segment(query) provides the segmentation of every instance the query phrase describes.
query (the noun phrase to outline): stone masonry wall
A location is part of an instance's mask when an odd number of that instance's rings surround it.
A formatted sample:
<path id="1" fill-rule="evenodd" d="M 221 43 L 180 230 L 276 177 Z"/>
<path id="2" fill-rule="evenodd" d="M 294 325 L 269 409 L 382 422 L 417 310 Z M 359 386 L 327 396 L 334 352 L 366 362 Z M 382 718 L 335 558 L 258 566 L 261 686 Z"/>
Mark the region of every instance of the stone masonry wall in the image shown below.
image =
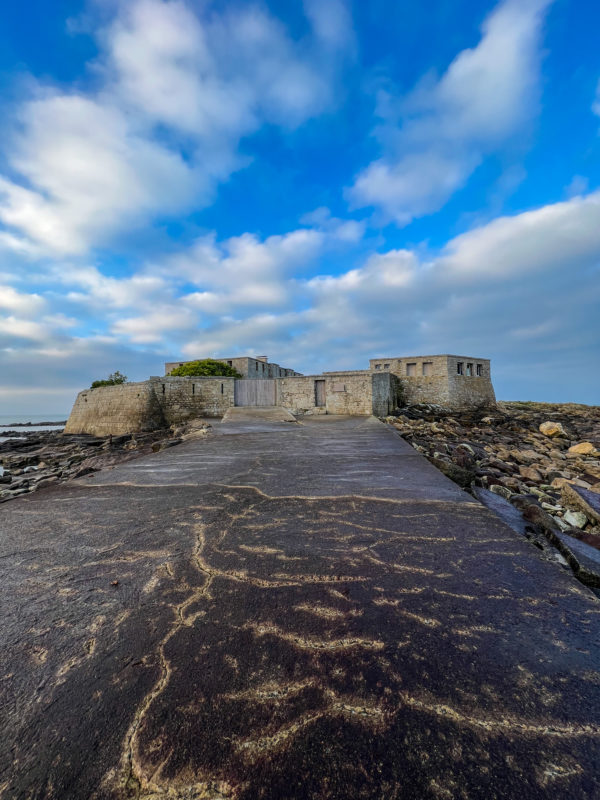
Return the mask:
<path id="1" fill-rule="evenodd" d="M 150 381 L 167 424 L 174 424 L 198 417 L 222 417 L 228 409 L 234 405 L 234 389 L 235 379 L 227 377 L 170 377 L 152 377 Z"/>
<path id="2" fill-rule="evenodd" d="M 310 414 L 326 414 L 370 415 L 373 413 L 372 378 L 369 371 L 359 371 L 355 372 L 344 372 L 300 377 L 282 378 L 277 381 L 278 387 L 277 404 L 290 409 L 292 413 L 297 415 Z M 317 407 L 315 403 L 315 381 L 325 381 L 325 406 Z"/>
<path id="3" fill-rule="evenodd" d="M 448 406 L 452 408 L 487 407 L 495 405 L 496 399 L 491 381 L 490 360 L 472 357 L 448 355 L 410 356 L 400 358 L 382 358 L 370 360 L 370 368 L 374 374 L 396 374 L 402 383 L 405 403 L 432 403 Z M 463 373 L 459 375 L 459 365 Z"/>
<path id="4" fill-rule="evenodd" d="M 150 382 L 141 382 L 84 390 L 78 394 L 64 431 L 66 433 L 85 433 L 100 436 L 112 434 L 117 435 L 138 431 L 151 431 L 165 426 L 165 419 Z"/>
<path id="5" fill-rule="evenodd" d="M 403 394 L 402 384 L 396 375 L 389 373 L 383 373 L 381 374 L 372 374 L 371 378 L 372 382 L 371 392 L 372 398 L 372 414 L 379 417 L 384 417 L 393 412 L 396 407 L 400 405 Z"/>
<path id="6" fill-rule="evenodd" d="M 491 379 L 489 360 L 482 359 L 476 360 L 470 358 L 458 356 L 448 356 L 448 376 L 450 405 L 457 408 L 472 407 L 487 407 L 496 405 L 496 398 Z M 481 364 L 481 376 L 476 375 L 476 364 Z M 458 363 L 463 363 L 463 374 L 458 374 Z M 471 375 L 466 374 L 467 364 L 472 364 Z"/>
<path id="7" fill-rule="evenodd" d="M 406 404 L 425 403 L 434 403 L 442 405 L 450 405 L 448 375 L 443 376 L 418 376 L 409 378 L 405 377 L 401 379 L 404 390 L 404 399 Z"/>
<path id="8" fill-rule="evenodd" d="M 149 431 L 199 417 L 221 417 L 234 403 L 234 379 L 222 377 L 193 378 L 189 377 L 152 378 L 148 381 L 84 390 L 78 395 L 65 428 L 65 433 L 83 433 L 95 435 L 117 435 L 139 431 Z"/>

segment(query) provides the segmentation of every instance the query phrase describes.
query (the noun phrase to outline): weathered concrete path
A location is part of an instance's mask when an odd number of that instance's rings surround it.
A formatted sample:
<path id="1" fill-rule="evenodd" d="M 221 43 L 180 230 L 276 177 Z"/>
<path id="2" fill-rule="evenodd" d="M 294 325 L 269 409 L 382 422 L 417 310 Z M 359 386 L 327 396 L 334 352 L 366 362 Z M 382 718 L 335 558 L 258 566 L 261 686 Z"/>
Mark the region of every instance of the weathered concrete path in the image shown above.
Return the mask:
<path id="1" fill-rule="evenodd" d="M 0 627 L 0 797 L 12 799 L 214 798 L 443 799 L 599 798 L 600 728 L 600 604 L 594 595 L 437 472 L 390 429 L 373 420 L 321 418 L 299 424 L 237 421 L 218 427 L 216 435 L 134 461 L 67 486 L 49 488 L 0 507 L 1 622 Z"/>

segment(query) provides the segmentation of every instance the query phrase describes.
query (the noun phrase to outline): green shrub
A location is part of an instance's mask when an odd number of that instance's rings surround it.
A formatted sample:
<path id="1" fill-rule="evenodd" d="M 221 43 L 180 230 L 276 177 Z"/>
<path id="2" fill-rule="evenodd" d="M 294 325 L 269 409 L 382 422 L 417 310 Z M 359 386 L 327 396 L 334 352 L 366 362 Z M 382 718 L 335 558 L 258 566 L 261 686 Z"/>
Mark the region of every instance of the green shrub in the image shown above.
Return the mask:
<path id="1" fill-rule="evenodd" d="M 208 358 L 208 359 L 198 360 L 186 363 L 178 367 L 171 371 L 170 375 L 175 377 L 194 376 L 223 376 L 239 378 L 244 377 L 235 369 L 224 362 Z"/>
<path id="2" fill-rule="evenodd" d="M 127 376 L 122 374 L 118 370 L 108 376 L 108 379 L 100 380 L 93 381 L 91 385 L 91 389 L 106 386 L 110 386 L 124 384 L 127 380 Z"/>

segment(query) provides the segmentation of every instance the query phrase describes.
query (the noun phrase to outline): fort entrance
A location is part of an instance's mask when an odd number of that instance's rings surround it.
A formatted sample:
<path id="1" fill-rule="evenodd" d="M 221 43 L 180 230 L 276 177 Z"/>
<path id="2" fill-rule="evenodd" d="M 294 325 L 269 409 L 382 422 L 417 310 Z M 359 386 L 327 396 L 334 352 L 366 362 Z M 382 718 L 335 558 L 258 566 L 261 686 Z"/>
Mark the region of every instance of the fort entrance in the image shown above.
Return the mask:
<path id="1" fill-rule="evenodd" d="M 235 381 L 234 392 L 234 400 L 235 406 L 248 407 L 267 407 L 276 405 L 276 381 L 267 379 L 263 380 L 253 379 L 240 379 Z"/>

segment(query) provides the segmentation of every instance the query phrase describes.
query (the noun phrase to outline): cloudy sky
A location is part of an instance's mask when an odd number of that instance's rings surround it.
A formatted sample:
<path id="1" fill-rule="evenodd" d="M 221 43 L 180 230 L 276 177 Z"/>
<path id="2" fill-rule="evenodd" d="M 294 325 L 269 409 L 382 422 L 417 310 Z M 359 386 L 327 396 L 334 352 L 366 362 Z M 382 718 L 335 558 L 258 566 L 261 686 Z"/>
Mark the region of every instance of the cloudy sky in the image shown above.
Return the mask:
<path id="1" fill-rule="evenodd" d="M 449 353 L 489 357 L 499 398 L 600 402 L 600 6 L 585 0 L 429 0 L 263 0 L 92 0 L 4 4 L 0 29 L 0 414 L 67 412 L 77 391 L 117 368 L 135 380 L 162 373 L 164 360 L 266 353 L 272 360 L 305 372 L 366 367 L 370 356 Z"/>

